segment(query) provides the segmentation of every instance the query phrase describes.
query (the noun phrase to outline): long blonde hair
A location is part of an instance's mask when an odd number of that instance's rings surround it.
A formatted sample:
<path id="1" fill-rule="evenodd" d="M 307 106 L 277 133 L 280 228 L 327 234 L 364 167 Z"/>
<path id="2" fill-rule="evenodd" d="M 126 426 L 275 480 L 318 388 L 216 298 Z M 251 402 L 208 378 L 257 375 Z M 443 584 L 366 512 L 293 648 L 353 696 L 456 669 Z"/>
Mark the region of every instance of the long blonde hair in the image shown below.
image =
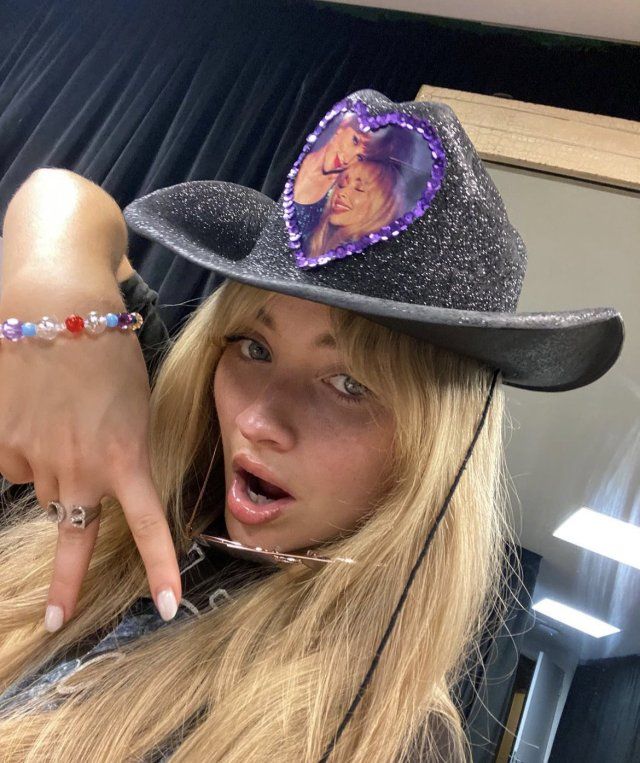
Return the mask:
<path id="1" fill-rule="evenodd" d="M 167 742 L 174 746 L 172 761 L 277 761 L 315 763 L 331 740 L 364 675 L 418 553 L 457 472 L 481 414 L 491 374 L 474 361 L 382 327 L 348 311 L 331 308 L 332 323 L 353 375 L 394 409 L 397 421 L 389 474 L 372 513 L 356 532 L 326 544 L 322 552 L 357 559 L 354 565 L 330 564 L 319 572 L 293 566 L 244 584 L 226 605 L 193 618 L 169 624 L 123 648 L 124 659 L 99 661 L 83 669 L 76 690 L 53 710 L 44 705 L 55 693 L 0 716 L 0 760 L 9 761 L 124 761 L 148 759 Z M 509 537 L 505 508 L 502 447 L 503 393 L 498 386 L 482 432 L 363 699 L 332 754 L 331 762 L 368 763 L 409 760 L 418 748 L 431 760 L 468 760 L 468 744 L 451 693 L 501 595 L 505 542 Z M 139 596 L 149 594 L 144 568 L 118 503 L 104 502 L 100 532 L 74 617 L 59 632 L 48 634 L 42 623 L 58 532 L 31 495 L 9 507 L 7 522 L 0 536 L 0 689 L 27 674 L 85 636 L 110 627 Z M 242 327 L 275 294 L 228 280 L 193 313 L 162 363 L 151 397 L 150 451 L 153 475 L 180 555 L 191 545 L 184 528 L 192 506 L 188 497 L 208 466 L 218 431 L 212 403 L 212 378 L 228 332 Z M 194 526 L 201 531 L 218 511 L 224 472 L 218 455 L 210 480 L 212 489 Z"/>

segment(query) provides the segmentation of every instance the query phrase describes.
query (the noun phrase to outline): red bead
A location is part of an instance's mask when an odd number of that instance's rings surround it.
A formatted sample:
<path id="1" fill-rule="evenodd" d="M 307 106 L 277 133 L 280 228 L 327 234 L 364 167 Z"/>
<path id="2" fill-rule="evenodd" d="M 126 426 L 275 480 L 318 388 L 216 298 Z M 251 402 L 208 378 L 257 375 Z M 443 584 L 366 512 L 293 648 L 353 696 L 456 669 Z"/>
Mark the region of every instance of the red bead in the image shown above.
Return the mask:
<path id="1" fill-rule="evenodd" d="M 65 324 L 68 330 L 72 333 L 78 333 L 82 331 L 84 327 L 84 321 L 82 317 L 78 315 L 71 315 L 65 319 Z"/>

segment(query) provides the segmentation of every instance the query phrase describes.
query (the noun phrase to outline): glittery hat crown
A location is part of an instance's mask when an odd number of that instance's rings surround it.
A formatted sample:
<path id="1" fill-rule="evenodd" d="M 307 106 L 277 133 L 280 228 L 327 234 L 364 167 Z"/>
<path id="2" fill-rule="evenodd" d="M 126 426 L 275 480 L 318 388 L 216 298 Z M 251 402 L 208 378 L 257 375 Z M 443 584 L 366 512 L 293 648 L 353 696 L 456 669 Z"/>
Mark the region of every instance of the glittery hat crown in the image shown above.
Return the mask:
<path id="1" fill-rule="evenodd" d="M 397 105 L 375 91 L 359 91 L 332 107 L 308 137 L 288 176 L 280 199 L 282 220 L 272 220 L 252 255 L 264 262 L 267 257 L 272 272 L 280 269 L 273 259 L 275 252 L 284 260 L 287 247 L 298 270 L 309 272 L 309 282 L 326 287 L 352 291 L 372 297 L 465 310 L 515 312 L 526 268 L 526 249 L 521 237 L 509 221 L 502 198 L 454 112 L 446 104 L 414 102 Z"/>
<path id="2" fill-rule="evenodd" d="M 589 384 L 608 370 L 618 357 L 623 341 L 623 319 L 613 307 L 549 312 L 515 313 L 526 269 L 526 246 L 509 220 L 501 196 L 453 110 L 445 104 L 429 102 L 394 103 L 378 92 L 362 89 L 329 109 L 298 151 L 278 203 L 255 190 L 227 182 L 195 180 L 160 189 L 132 202 L 123 212 L 130 228 L 222 276 L 280 293 L 352 310 L 375 322 L 470 357 L 501 371 L 504 383 L 535 390 L 561 391 Z"/>

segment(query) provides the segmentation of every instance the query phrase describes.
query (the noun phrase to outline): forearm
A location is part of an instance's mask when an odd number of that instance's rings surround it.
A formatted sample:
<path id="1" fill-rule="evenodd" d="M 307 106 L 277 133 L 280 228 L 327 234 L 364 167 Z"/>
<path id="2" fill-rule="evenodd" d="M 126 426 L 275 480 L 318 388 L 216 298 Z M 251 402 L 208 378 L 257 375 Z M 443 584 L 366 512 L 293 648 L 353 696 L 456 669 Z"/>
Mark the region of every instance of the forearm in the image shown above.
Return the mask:
<path id="1" fill-rule="evenodd" d="M 57 299 L 64 299 L 66 294 L 77 298 L 78 291 L 84 289 L 89 295 L 103 294 L 110 300 L 117 292 L 117 281 L 122 281 L 133 272 L 125 254 L 127 247 L 127 231 L 125 222 L 117 203 L 101 188 L 77 174 L 65 170 L 45 168 L 35 171 L 17 191 L 8 206 L 3 225 L 2 292 L 38 294 L 55 289 Z"/>

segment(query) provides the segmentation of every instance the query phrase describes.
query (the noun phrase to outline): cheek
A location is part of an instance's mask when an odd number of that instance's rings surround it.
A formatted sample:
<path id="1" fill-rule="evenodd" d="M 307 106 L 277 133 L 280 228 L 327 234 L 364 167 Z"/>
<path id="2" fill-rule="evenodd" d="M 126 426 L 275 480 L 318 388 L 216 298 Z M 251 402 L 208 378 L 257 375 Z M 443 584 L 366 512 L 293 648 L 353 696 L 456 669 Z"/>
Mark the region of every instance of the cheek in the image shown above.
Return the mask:
<path id="1" fill-rule="evenodd" d="M 214 376 L 213 390 L 214 402 L 222 435 L 224 439 L 242 407 L 246 393 L 241 382 L 232 371 L 229 364 L 223 355 L 217 366 Z"/>
<path id="2" fill-rule="evenodd" d="M 378 481 L 375 476 L 379 474 L 381 465 L 385 458 L 385 452 L 372 443 L 368 445 L 354 438 L 352 442 L 347 439 L 341 444 L 336 443 L 336 452 L 329 455 L 323 464 L 326 477 L 332 475 L 326 484 L 330 485 L 332 492 L 342 492 L 351 496 L 356 499 L 371 494 L 373 485 Z"/>
<path id="3" fill-rule="evenodd" d="M 363 212 L 368 218 L 378 215 L 381 210 L 382 206 L 382 199 L 369 193 L 364 199 Z"/>
<path id="4" fill-rule="evenodd" d="M 387 197 L 381 195 L 372 200 L 372 214 L 380 215 L 387 201 Z"/>
<path id="5" fill-rule="evenodd" d="M 354 211 L 360 216 L 362 216 L 368 212 L 369 206 L 369 201 L 367 195 L 361 192 L 353 192 L 353 207 Z"/>
<path id="6" fill-rule="evenodd" d="M 350 433 L 344 430 L 335 432 L 332 437 L 317 439 L 312 458 L 314 468 L 308 472 L 309 498 L 316 497 L 308 503 L 314 517 L 307 517 L 312 523 L 321 522 L 327 529 L 331 527 L 349 530 L 368 511 L 379 494 L 381 482 L 387 469 L 387 461 L 391 444 L 391 433 L 377 428 L 366 433 L 360 428 Z"/>
<path id="7" fill-rule="evenodd" d="M 225 381 L 222 366 L 222 359 L 218 364 L 214 374 L 213 389 L 214 404 L 216 409 L 217 416 L 221 426 L 223 425 L 223 422 L 226 417 L 226 411 L 228 399 L 225 393 Z"/>

